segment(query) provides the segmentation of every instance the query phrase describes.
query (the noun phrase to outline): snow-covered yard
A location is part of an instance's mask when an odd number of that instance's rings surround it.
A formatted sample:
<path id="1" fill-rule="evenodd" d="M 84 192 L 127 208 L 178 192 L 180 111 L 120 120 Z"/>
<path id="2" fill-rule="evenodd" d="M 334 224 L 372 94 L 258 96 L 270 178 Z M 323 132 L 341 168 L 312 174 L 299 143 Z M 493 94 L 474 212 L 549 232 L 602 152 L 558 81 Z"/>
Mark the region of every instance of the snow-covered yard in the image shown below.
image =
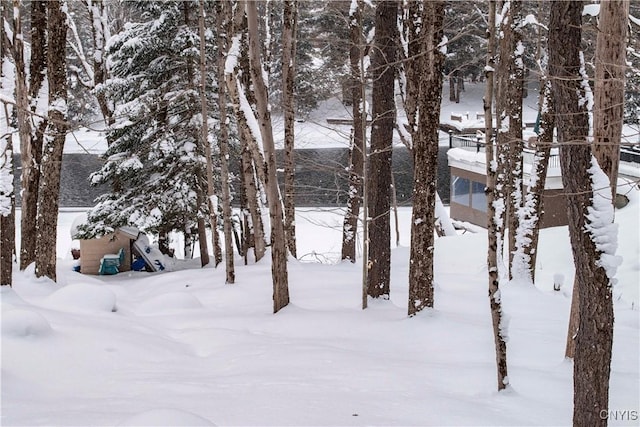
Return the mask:
<path id="1" fill-rule="evenodd" d="M 503 305 L 509 317 L 508 363 L 511 389 L 497 394 L 493 343 L 486 283 L 486 233 L 436 239 L 436 308 L 412 318 L 406 317 L 410 209 L 400 210 L 401 246 L 393 250 L 391 300 L 371 302 L 367 311 L 360 310 L 361 264 L 289 261 L 291 304 L 276 315 L 272 314 L 270 267 L 268 259 L 245 266 L 237 259 L 235 285 L 224 285 L 224 268 L 184 269 L 168 273 L 131 272 L 107 277 L 87 276 L 71 271 L 69 227 L 78 212 L 62 212 L 59 230 L 59 283 L 34 278 L 32 268 L 15 274 L 13 289 L 2 289 L 2 425 L 211 425 L 420 425 L 569 425 L 572 417 L 572 363 L 564 358 L 573 269 L 567 227 L 542 230 L 537 274 L 539 286 L 534 289 L 511 283 L 503 289 Z M 615 327 L 610 396 L 611 425 L 637 425 L 639 394 L 639 316 L 640 252 L 637 222 L 640 212 L 638 190 L 628 192 L 631 203 L 615 215 L 620 227 L 619 253 L 625 260 L 618 270 L 615 306 Z M 340 248 L 340 211 L 298 210 L 299 253 L 306 259 L 335 260 Z M 552 291 L 554 275 L 564 276 L 561 292 Z"/>

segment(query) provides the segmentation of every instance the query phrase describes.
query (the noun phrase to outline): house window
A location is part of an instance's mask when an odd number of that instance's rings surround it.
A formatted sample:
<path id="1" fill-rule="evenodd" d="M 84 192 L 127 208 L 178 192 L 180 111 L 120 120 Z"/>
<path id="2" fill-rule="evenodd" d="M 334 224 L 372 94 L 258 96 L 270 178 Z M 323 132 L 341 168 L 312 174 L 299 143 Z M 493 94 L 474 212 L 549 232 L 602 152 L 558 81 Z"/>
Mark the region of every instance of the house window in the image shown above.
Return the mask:
<path id="1" fill-rule="evenodd" d="M 466 178 L 459 177 L 452 174 L 451 193 L 451 202 L 466 206 L 470 206 L 470 180 Z"/>
<path id="2" fill-rule="evenodd" d="M 487 212 L 487 201 L 485 191 L 485 183 L 481 182 L 473 181 L 469 179 L 453 175 L 452 174 L 451 189 L 451 202 L 453 202 L 483 212 Z"/>
<path id="3" fill-rule="evenodd" d="M 471 206 L 473 209 L 485 212 L 487 211 L 487 200 L 485 192 L 485 185 L 486 184 L 474 181 L 472 182 L 471 201 Z"/>

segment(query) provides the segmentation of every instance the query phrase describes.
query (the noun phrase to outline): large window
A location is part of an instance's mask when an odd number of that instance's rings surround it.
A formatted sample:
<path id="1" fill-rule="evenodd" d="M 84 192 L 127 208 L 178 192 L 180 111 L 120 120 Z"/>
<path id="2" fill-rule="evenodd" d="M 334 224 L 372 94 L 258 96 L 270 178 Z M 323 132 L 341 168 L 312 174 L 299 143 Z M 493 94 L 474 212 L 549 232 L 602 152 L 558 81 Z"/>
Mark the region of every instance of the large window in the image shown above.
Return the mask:
<path id="1" fill-rule="evenodd" d="M 453 175 L 451 177 L 451 202 L 453 202 L 479 211 L 486 212 L 487 210 L 487 201 L 485 191 L 485 183 L 483 183 Z"/>
<path id="2" fill-rule="evenodd" d="M 452 181 L 451 186 L 451 201 L 465 206 L 469 206 L 470 190 L 470 181 L 471 180 L 453 175 L 451 177 Z"/>
<path id="3" fill-rule="evenodd" d="M 487 212 L 487 200 L 485 192 L 485 185 L 486 184 L 474 181 L 472 182 L 471 203 L 472 208 L 483 212 Z"/>

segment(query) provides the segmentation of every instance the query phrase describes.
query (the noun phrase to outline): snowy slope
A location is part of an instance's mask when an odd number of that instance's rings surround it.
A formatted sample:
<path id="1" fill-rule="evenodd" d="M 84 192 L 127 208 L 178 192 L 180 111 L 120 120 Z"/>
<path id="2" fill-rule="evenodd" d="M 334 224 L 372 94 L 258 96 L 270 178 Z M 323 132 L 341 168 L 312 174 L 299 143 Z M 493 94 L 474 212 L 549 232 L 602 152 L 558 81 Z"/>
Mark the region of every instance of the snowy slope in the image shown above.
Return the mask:
<path id="1" fill-rule="evenodd" d="M 2 290 L 2 425 L 208 425 L 429 425 L 569 425 L 572 417 L 572 362 L 563 359 L 573 270 L 566 226 L 541 231 L 537 289 L 509 285 L 503 289 L 504 307 L 510 319 L 508 350 L 511 391 L 497 393 L 486 277 L 486 233 L 436 239 L 436 308 L 409 320 L 406 315 L 407 297 L 409 208 L 400 212 L 401 246 L 393 250 L 391 301 L 372 301 L 368 310 L 360 310 L 361 264 L 308 263 L 291 260 L 288 267 L 292 303 L 277 315 L 272 314 L 269 258 L 257 264 L 236 262 L 236 285 L 224 285 L 224 268 L 186 269 L 169 273 L 129 273 L 106 277 L 83 276 L 72 271 L 65 247 L 59 266 L 59 284 L 33 278 L 33 269 L 14 275 L 15 287 Z M 637 223 L 640 204 L 637 188 L 629 192 L 632 203 L 615 214 L 620 227 L 619 253 L 625 259 L 618 270 L 610 409 L 638 411 L 639 347 L 638 289 L 640 268 L 640 254 Z M 339 241 L 340 212 L 306 210 L 298 212 L 300 251 L 307 258 L 334 259 Z M 63 215 L 59 247 L 72 244 L 67 231 L 77 212 Z M 553 277 L 565 276 L 561 292 L 552 291 Z M 610 425 L 637 425 L 637 421 L 617 420 Z"/>

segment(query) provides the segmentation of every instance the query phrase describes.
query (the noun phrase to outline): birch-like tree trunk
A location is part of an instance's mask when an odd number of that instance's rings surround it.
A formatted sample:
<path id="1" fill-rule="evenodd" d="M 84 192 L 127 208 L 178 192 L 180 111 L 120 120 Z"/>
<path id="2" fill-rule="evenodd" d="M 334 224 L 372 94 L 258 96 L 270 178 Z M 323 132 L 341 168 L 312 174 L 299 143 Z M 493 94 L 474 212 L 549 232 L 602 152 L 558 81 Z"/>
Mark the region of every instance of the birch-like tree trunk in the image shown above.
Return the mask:
<path id="1" fill-rule="evenodd" d="M 395 108 L 394 93 L 396 49 L 398 43 L 397 26 L 398 2 L 394 0 L 377 2 L 375 16 L 375 39 L 371 62 L 373 86 L 372 101 L 372 117 L 371 150 L 369 162 L 367 193 L 368 191 L 369 250 L 367 262 L 368 269 L 367 280 L 367 292 L 370 297 L 388 299 L 390 292 L 390 218 L 392 141 L 395 118 Z"/>
<path id="2" fill-rule="evenodd" d="M 235 275 L 233 241 L 233 230 L 229 171 L 229 137 L 227 119 L 227 103 L 225 77 L 225 56 L 219 53 L 217 63 L 218 93 L 219 121 L 219 131 L 218 140 L 220 156 L 220 175 L 222 199 L 223 228 L 225 247 L 225 266 L 226 276 L 225 283 L 230 284 L 235 283 Z M 227 2 L 218 2 L 216 6 L 217 20 L 217 40 L 218 52 L 228 52 L 228 37 L 230 33 L 231 11 Z M 202 25 L 200 34 L 201 40 L 201 51 L 204 51 L 203 41 L 204 37 L 204 25 Z M 200 8 L 203 9 L 203 0 L 200 0 Z M 201 71 L 203 76 L 205 71 Z"/>
<path id="3" fill-rule="evenodd" d="M 65 2 L 60 0 L 50 0 L 47 4 L 47 73 L 49 88 L 49 108 L 48 123 L 42 160 L 42 176 L 39 189 L 36 242 L 36 277 L 46 276 L 55 281 L 56 277 L 56 257 L 57 225 L 60 189 L 60 181 L 62 157 L 67 128 L 67 102 L 66 51 L 67 17 L 65 12 L 66 6 Z"/>
<path id="4" fill-rule="evenodd" d="M 352 102 L 353 134 L 350 149 L 350 157 L 348 169 L 349 177 L 349 189 L 346 212 L 343 224 L 343 233 L 341 259 L 356 262 L 356 241 L 360 209 L 362 204 L 363 180 L 365 152 L 364 136 L 366 123 L 366 112 L 364 106 L 363 92 L 364 84 L 364 76 L 360 68 L 360 64 L 364 49 L 364 38 L 362 32 L 362 10 L 365 3 L 361 0 L 356 0 L 356 7 L 352 9 L 349 17 L 350 41 L 349 59 L 350 63 L 350 87 L 348 92 Z"/>
<path id="5" fill-rule="evenodd" d="M 417 107 L 417 131 L 412 134 L 414 169 L 414 178 L 409 277 L 408 315 L 412 316 L 425 308 L 432 308 L 434 304 L 434 247 L 435 209 L 437 190 L 437 175 L 438 139 L 440 115 L 440 102 L 442 90 L 442 71 L 445 57 L 442 44 L 445 5 L 443 1 L 429 1 L 424 3 L 422 13 L 419 17 L 422 25 L 419 33 L 411 33 L 409 37 L 417 37 L 421 47 L 418 55 L 410 57 L 408 61 L 415 61 L 412 67 L 416 71 L 421 69 L 421 73 L 413 72 L 414 78 L 419 77 L 419 91 Z"/>
<path id="6" fill-rule="evenodd" d="M 580 55 L 582 2 L 578 1 L 552 2 L 549 29 L 549 65 L 555 104 L 563 183 L 567 199 L 569 229 L 576 272 L 576 282 L 579 295 L 579 324 L 575 347 L 574 368 L 574 405 L 573 426 L 607 426 L 607 419 L 601 414 L 609 408 L 609 382 L 613 333 L 613 309 L 610 277 L 612 262 L 611 258 L 604 260 L 605 252 L 612 250 L 596 243 L 598 236 L 606 235 L 610 240 L 612 233 L 607 228 L 612 224 L 602 222 L 603 215 L 613 217 L 613 206 L 610 200 L 606 202 L 596 201 L 598 186 L 598 174 L 603 174 L 593 157 L 588 139 L 589 127 L 588 108 Z"/>
<path id="7" fill-rule="evenodd" d="M 522 44 L 522 35 L 520 27 L 522 23 L 522 0 L 504 0 L 500 11 L 501 21 L 499 26 L 498 57 L 498 66 L 496 70 L 497 91 L 496 95 L 497 159 L 499 171 L 498 176 L 498 181 L 504 180 L 504 186 L 506 191 L 507 215 L 509 234 L 509 278 L 512 279 L 512 267 L 513 255 L 516 248 L 515 241 L 519 223 L 519 215 L 523 202 L 523 186 L 522 153 L 523 149 L 522 128 L 522 91 L 524 74 L 523 65 L 523 58 L 524 48 Z"/>
<path id="8" fill-rule="evenodd" d="M 266 254 L 266 243 L 260 205 L 258 197 L 258 188 L 267 186 L 263 167 L 264 161 L 248 123 L 249 118 L 247 115 L 252 113 L 249 106 L 250 101 L 246 95 L 251 93 L 248 88 L 249 76 L 248 53 L 246 44 L 247 30 L 244 8 L 237 7 L 233 18 L 230 32 L 233 36 L 229 44 L 225 65 L 225 77 L 226 87 L 233 103 L 241 145 L 241 170 L 246 209 L 243 209 L 243 219 L 247 226 L 244 228 L 246 249 L 253 246 L 256 263 Z M 245 250 L 245 261 L 249 251 Z M 231 13 L 230 8 L 227 13 Z"/>
<path id="9" fill-rule="evenodd" d="M 260 57 L 260 48 L 258 27 L 257 6 L 255 2 L 249 0 L 246 4 L 247 17 L 250 65 L 251 75 L 254 87 L 258 121 L 266 160 L 267 191 L 271 228 L 272 277 L 273 285 L 273 310 L 275 314 L 289 303 L 287 260 L 287 251 L 285 239 L 284 221 L 277 180 L 275 150 L 268 97 L 268 89 L 264 80 L 262 64 Z"/>
<path id="10" fill-rule="evenodd" d="M 298 0 L 284 0 L 283 10 L 282 63 L 284 130 L 284 203 L 285 231 L 287 247 L 292 256 L 296 258 L 295 209 L 295 170 L 294 147 L 295 112 L 294 97 L 296 40 L 298 7 Z"/>
<path id="11" fill-rule="evenodd" d="M 494 150 L 492 118 L 493 118 L 492 104 L 494 80 L 495 58 L 495 28 L 496 4 L 494 0 L 489 0 L 488 36 L 488 47 L 485 71 L 487 85 L 483 103 L 484 107 L 485 123 L 486 172 L 487 178 L 486 192 L 487 198 L 487 216 L 488 250 L 487 260 L 490 307 L 492 320 L 496 358 L 497 376 L 497 390 L 502 390 L 509 386 L 507 364 L 507 352 L 502 305 L 500 294 L 501 275 L 500 268 L 502 249 L 504 242 L 504 214 L 506 199 L 503 187 L 505 183 L 497 179 L 498 169 L 495 155 L 500 155 L 500 150 Z"/>

